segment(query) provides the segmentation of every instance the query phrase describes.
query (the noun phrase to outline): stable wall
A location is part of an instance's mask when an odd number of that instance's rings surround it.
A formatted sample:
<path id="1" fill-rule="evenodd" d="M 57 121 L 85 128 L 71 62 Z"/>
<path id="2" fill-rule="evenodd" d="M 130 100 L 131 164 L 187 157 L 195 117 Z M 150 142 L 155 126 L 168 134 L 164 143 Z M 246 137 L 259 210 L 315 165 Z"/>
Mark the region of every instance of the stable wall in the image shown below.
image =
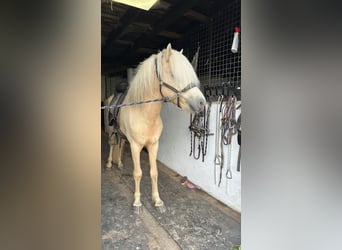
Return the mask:
<path id="1" fill-rule="evenodd" d="M 102 101 L 112 95 L 115 94 L 115 86 L 120 83 L 123 82 L 127 82 L 127 79 L 122 77 L 116 76 L 111 77 L 102 75 L 101 78 L 101 101 Z"/>
<path id="2" fill-rule="evenodd" d="M 232 140 L 231 157 L 231 161 L 232 179 L 226 179 L 225 175 L 227 168 L 227 146 L 224 146 L 226 160 L 222 172 L 222 180 L 219 188 L 218 185 L 220 167 L 215 165 L 214 161 L 215 157 L 215 135 L 208 136 L 208 147 L 204 162 L 200 159 L 196 160 L 191 156 L 189 156 L 190 150 L 190 133 L 189 128 L 190 114 L 181 110 L 172 104 L 166 103 L 163 107 L 161 114 L 164 126 L 163 132 L 159 142 L 158 160 L 166 165 L 182 176 L 187 176 L 188 180 L 198 186 L 203 190 L 233 209 L 241 213 L 241 173 L 237 171 L 237 162 L 239 145 L 237 143 L 237 134 L 233 136 Z M 210 133 L 216 133 L 216 123 L 217 103 L 212 103 L 209 126 Z M 215 182 L 215 167 L 216 169 L 216 185 Z M 239 115 L 239 110 L 237 110 L 236 117 Z"/>

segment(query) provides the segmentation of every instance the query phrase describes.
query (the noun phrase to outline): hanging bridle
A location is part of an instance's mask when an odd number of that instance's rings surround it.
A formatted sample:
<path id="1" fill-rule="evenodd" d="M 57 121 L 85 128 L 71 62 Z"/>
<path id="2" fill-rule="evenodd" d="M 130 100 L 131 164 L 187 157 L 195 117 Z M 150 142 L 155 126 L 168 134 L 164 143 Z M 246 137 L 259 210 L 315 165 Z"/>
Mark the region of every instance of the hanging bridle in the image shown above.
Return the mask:
<path id="1" fill-rule="evenodd" d="M 210 133 L 209 128 L 209 124 L 211 108 L 211 102 L 208 102 L 208 108 L 204 107 L 203 111 L 199 112 L 194 115 L 190 114 L 190 123 L 189 127 L 190 133 L 190 152 L 189 156 L 193 155 L 194 159 L 199 159 L 202 153 L 202 162 L 204 162 L 204 159 L 207 153 L 208 143 L 208 136 L 210 135 L 214 135 L 214 133 Z M 196 138 L 198 142 L 197 151 L 197 156 L 196 153 Z"/>
<path id="2" fill-rule="evenodd" d="M 174 92 L 176 97 L 177 97 L 177 105 L 180 109 L 181 107 L 179 103 L 179 100 L 180 94 L 184 93 L 189 90 L 195 87 L 197 87 L 196 84 L 192 83 L 190 83 L 183 88 L 182 90 L 178 90 L 169 84 L 165 82 L 161 79 L 160 73 L 158 69 L 157 57 L 156 56 L 155 62 L 156 74 L 158 79 L 160 83 L 160 93 L 163 98 L 165 97 L 162 92 L 162 86 L 164 86 Z"/>

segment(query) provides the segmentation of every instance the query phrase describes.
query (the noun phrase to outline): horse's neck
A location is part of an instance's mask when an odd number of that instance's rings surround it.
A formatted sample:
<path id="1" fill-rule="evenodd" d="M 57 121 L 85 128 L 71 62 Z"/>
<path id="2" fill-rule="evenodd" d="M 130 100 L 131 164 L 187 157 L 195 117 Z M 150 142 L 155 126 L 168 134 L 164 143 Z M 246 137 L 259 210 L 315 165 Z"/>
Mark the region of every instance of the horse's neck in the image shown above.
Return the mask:
<path id="1" fill-rule="evenodd" d="M 160 119 L 160 115 L 163 104 L 163 102 L 153 102 L 149 103 L 136 106 L 136 111 L 142 114 L 144 114 L 141 119 L 145 119 L 147 123 L 152 122 L 152 124 L 155 120 Z M 144 95 L 143 101 L 153 100 L 154 99 L 161 98 L 159 81 L 158 80 L 157 76 L 155 76 L 154 80 L 153 78 L 152 91 L 149 93 Z M 128 101 L 130 101 L 129 99 L 128 97 Z"/>
<path id="2" fill-rule="evenodd" d="M 161 110 L 163 105 L 163 102 L 151 102 L 151 103 L 144 105 L 141 106 L 141 108 L 145 115 L 146 119 L 152 120 L 159 119 Z M 158 82 L 157 76 L 155 76 L 153 81 L 152 90 L 150 93 L 145 95 L 144 97 L 144 101 L 152 100 L 154 99 L 161 98 L 159 80 Z"/>
<path id="3" fill-rule="evenodd" d="M 148 121 L 155 121 L 155 120 L 160 118 L 160 115 L 163 104 L 163 102 L 154 102 L 142 105 L 141 106 L 141 110 L 144 114 L 145 119 Z M 161 97 L 159 96 L 161 95 L 154 95 L 147 97 L 144 99 L 149 100 Z"/>

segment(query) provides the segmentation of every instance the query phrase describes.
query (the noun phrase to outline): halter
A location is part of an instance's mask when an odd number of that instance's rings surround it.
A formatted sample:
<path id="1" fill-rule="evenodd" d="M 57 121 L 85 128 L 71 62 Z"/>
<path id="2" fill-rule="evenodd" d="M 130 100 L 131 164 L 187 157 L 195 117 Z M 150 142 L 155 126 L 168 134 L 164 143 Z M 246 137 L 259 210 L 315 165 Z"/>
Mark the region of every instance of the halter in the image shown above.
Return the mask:
<path id="1" fill-rule="evenodd" d="M 183 88 L 182 90 L 178 90 L 169 84 L 165 82 L 161 79 L 160 73 L 158 69 L 157 59 L 156 57 L 155 62 L 156 74 L 160 83 L 160 93 L 163 98 L 165 97 L 162 92 L 162 86 L 164 86 L 174 92 L 177 97 L 177 105 L 180 109 L 181 107 L 179 103 L 179 98 L 181 93 L 184 93 L 189 90 L 197 86 L 193 83 L 190 83 Z"/>

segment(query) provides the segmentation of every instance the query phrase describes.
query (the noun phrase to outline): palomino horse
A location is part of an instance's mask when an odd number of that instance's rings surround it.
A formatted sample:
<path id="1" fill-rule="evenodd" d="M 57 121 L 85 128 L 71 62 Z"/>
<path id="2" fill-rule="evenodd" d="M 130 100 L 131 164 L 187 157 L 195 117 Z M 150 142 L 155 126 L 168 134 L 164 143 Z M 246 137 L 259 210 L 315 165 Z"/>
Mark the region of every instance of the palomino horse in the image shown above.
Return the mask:
<path id="1" fill-rule="evenodd" d="M 182 53 L 172 49 L 170 43 L 167 47 L 157 54 L 152 55 L 140 64 L 135 75 L 132 80 L 123 103 L 131 103 L 166 97 L 170 97 L 168 101 L 189 112 L 194 113 L 201 111 L 207 103 L 199 87 L 199 80 L 191 64 Z M 159 139 L 163 129 L 163 125 L 160 114 L 162 108 L 163 102 L 151 102 L 138 105 L 121 107 L 118 114 L 118 121 L 120 133 L 124 135 L 129 142 L 134 165 L 134 169 L 133 174 L 135 182 L 134 202 L 133 205 L 139 213 L 142 204 L 140 198 L 140 184 L 142 173 L 140 163 L 140 153 L 144 146 L 148 151 L 150 166 L 150 174 L 152 185 L 152 198 L 155 206 L 164 209 L 164 204 L 159 195 L 158 188 L 158 173 L 156 160 L 158 151 Z M 112 161 L 121 169 L 123 165 L 121 160 L 122 150 L 125 140 L 121 140 L 115 145 L 110 139 L 110 150 L 106 168 L 112 167 Z M 113 131 L 107 125 L 107 133 Z"/>

